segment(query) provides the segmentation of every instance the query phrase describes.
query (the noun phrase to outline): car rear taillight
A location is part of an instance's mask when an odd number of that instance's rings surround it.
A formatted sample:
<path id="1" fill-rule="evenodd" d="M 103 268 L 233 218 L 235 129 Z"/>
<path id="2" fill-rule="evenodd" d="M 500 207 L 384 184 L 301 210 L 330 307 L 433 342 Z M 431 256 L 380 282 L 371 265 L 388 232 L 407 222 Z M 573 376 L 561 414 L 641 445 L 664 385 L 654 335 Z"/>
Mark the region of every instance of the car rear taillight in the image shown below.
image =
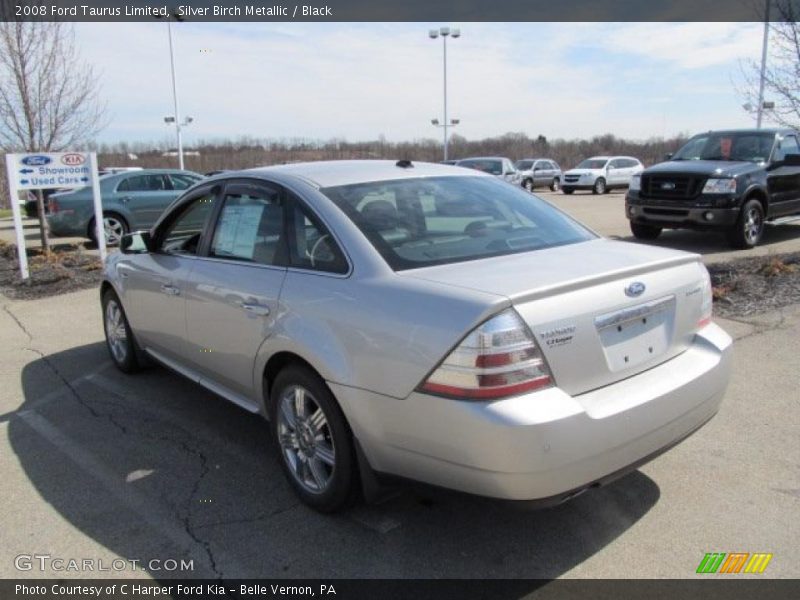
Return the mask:
<path id="1" fill-rule="evenodd" d="M 421 391 L 457 399 L 478 400 L 497 399 L 525 393 L 552 385 L 552 377 L 532 334 L 515 310 L 509 308 L 479 326 L 464 338 L 461 342 L 437 367 L 420 387 Z"/>
<path id="2" fill-rule="evenodd" d="M 713 290 L 710 276 L 705 266 L 701 265 L 703 273 L 702 290 L 701 315 L 697 323 L 697 328 L 699 329 L 704 327 L 711 323 L 713 306 Z"/>

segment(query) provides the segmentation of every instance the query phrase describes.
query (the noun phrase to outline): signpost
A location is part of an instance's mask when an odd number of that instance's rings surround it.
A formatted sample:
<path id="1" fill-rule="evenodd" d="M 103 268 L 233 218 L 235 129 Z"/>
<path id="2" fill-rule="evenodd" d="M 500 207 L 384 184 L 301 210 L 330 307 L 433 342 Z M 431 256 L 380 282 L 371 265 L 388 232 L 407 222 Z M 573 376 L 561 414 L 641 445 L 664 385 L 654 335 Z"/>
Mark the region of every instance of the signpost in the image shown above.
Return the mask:
<path id="1" fill-rule="evenodd" d="M 27 279 L 29 274 L 26 248 L 19 203 L 19 191 L 50 189 L 70 189 L 92 186 L 97 241 L 101 259 L 104 263 L 106 256 L 104 223 L 98 175 L 96 153 L 76 152 L 62 152 L 60 153 L 19 153 L 6 155 L 6 165 L 11 197 L 11 204 L 15 227 L 21 275 L 22 279 Z"/>

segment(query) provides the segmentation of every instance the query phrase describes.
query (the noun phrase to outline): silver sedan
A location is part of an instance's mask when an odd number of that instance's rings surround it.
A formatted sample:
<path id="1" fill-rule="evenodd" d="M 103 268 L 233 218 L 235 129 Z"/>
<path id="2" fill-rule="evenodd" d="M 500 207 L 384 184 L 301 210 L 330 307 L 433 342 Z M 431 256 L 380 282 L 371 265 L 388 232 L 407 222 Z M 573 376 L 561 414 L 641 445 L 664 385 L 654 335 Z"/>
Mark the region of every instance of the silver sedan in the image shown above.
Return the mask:
<path id="1" fill-rule="evenodd" d="M 732 341 L 711 319 L 712 297 L 708 273 L 696 255 L 602 239 L 538 197 L 489 175 L 456 167 L 401 161 L 344 161 L 300 164 L 225 173 L 201 182 L 178 199 L 149 231 L 125 235 L 120 252 L 107 260 L 101 291 L 106 336 L 113 362 L 130 373 L 155 360 L 244 408 L 268 418 L 276 453 L 289 482 L 303 501 L 321 511 L 339 510 L 392 475 L 493 498 L 555 503 L 616 478 L 688 436 L 716 414 L 729 378 Z"/>

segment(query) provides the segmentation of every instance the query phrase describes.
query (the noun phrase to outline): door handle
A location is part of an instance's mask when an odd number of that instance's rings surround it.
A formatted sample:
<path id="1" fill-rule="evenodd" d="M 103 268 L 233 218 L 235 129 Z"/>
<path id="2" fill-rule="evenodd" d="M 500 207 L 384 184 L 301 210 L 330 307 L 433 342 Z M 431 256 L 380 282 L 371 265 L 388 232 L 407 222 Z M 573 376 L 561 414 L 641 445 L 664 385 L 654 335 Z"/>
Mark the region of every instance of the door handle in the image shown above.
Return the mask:
<path id="1" fill-rule="evenodd" d="M 131 197 L 130 196 L 126 196 L 119 199 L 124 203 L 128 203 L 131 199 Z"/>
<path id="2" fill-rule="evenodd" d="M 270 311 L 269 306 L 262 305 L 255 303 L 242 303 L 241 306 L 244 310 L 252 314 L 260 316 L 265 316 L 269 315 Z"/>
<path id="3" fill-rule="evenodd" d="M 180 290 L 176 287 L 169 284 L 162 284 L 160 290 L 169 295 L 176 296 L 180 294 Z"/>

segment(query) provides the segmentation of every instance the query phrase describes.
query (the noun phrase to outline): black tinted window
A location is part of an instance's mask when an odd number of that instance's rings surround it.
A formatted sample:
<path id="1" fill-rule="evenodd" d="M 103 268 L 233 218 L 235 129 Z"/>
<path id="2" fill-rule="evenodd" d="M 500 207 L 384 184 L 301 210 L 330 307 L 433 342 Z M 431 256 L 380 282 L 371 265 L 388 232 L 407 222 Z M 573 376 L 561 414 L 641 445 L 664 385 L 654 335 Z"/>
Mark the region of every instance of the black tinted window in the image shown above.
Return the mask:
<path id="1" fill-rule="evenodd" d="M 330 233 L 319 220 L 296 200 L 290 220 L 291 230 L 289 240 L 290 266 L 306 269 L 346 274 L 348 267 L 345 257 Z"/>
<path id="2" fill-rule="evenodd" d="M 161 191 L 171 189 L 170 183 L 165 175 L 139 175 L 126 178 L 118 185 L 118 191 Z"/>
<path id="3" fill-rule="evenodd" d="M 183 190 L 187 189 L 196 183 L 200 179 L 184 174 L 171 174 L 170 177 L 172 184 L 172 188 L 175 190 Z"/>
<path id="4" fill-rule="evenodd" d="M 770 133 L 748 132 L 716 132 L 718 133 L 703 134 L 691 139 L 673 156 L 672 160 L 705 160 L 762 162 L 768 160 L 774 141 L 774 134 Z"/>
<path id="5" fill-rule="evenodd" d="M 503 163 L 499 160 L 470 159 L 470 160 L 459 161 L 458 166 L 467 167 L 489 173 L 495 175 L 501 175 L 503 172 Z"/>
<path id="6" fill-rule="evenodd" d="M 523 252 L 583 241 L 593 238 L 591 233 L 556 209 L 520 188 L 507 185 L 495 178 L 468 177 L 441 177 L 377 182 L 328 188 L 321 190 L 351 218 L 392 268 L 399 270 Z"/>
<path id="7" fill-rule="evenodd" d="M 772 160 L 784 160 L 787 154 L 800 154 L 800 148 L 798 148 L 798 143 L 796 137 L 791 135 L 785 137 L 780 143 L 775 152 L 775 156 Z"/>
<path id="8" fill-rule="evenodd" d="M 179 215 L 167 227 L 162 237 L 161 248 L 163 252 L 182 254 L 196 254 L 204 226 L 213 208 L 214 192 L 210 191 L 188 204 Z"/>

